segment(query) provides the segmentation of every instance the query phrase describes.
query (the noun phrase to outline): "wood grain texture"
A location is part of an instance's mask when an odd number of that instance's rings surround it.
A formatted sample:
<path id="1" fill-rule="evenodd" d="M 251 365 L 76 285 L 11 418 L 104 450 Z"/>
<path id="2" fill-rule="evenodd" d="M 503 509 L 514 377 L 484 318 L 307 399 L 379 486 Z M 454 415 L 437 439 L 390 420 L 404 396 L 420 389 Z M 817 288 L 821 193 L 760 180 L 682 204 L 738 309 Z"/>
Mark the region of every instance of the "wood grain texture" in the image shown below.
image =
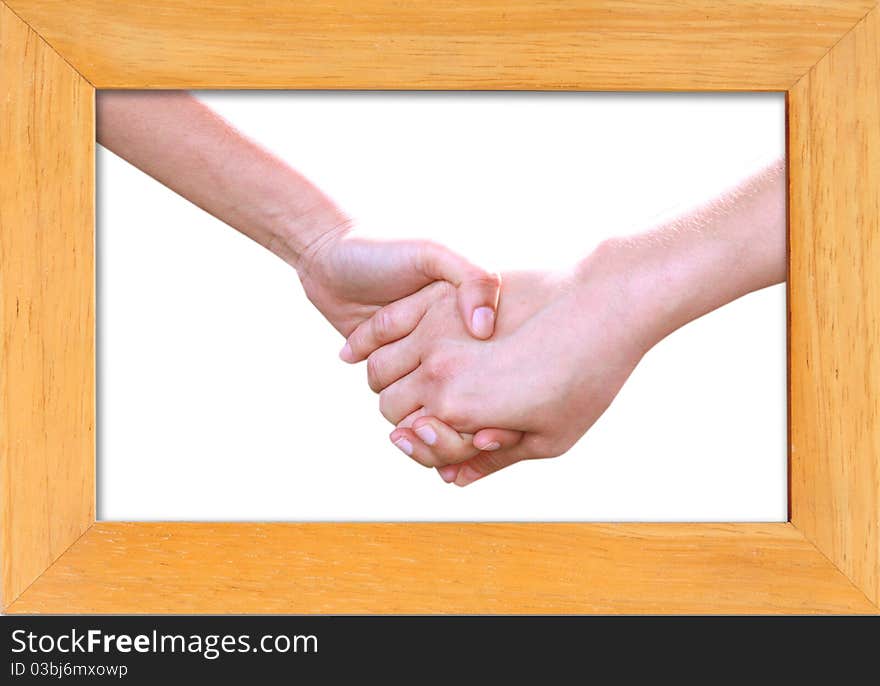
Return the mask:
<path id="1" fill-rule="evenodd" d="M 790 524 L 599 524 L 311 523 L 307 524 L 129 523 L 99 522 L 9 608 L 9 612 L 120 613 L 701 613 L 871 613 L 877 609 Z"/>
<path id="2" fill-rule="evenodd" d="M 475 612 L 645 612 L 678 613 L 876 612 L 880 596 L 880 285 L 875 275 L 880 267 L 880 111 L 877 0 L 682 0 L 480 1 L 251 2 L 218 0 L 212 10 L 177 1 L 7 0 L 10 7 L 40 32 L 40 37 L 0 2 L 0 68 L 4 97 L 0 104 L 0 463 L 0 594 L 11 612 Z M 93 89 L 99 87 L 271 87 L 469 89 L 777 90 L 790 88 L 791 268 L 791 524 L 151 524 L 94 523 Z"/>
<path id="3" fill-rule="evenodd" d="M 791 521 L 876 603 L 880 604 L 880 9 L 873 10 L 790 92 L 791 152 L 792 156 L 791 187 Z"/>
<path id="4" fill-rule="evenodd" d="M 0 418 L 0 596 L 5 607 L 94 522 L 94 371 L 93 163 L 94 157 L 93 88 L 2 3 L 0 5 L 0 145 Z"/>
<path id="5" fill-rule="evenodd" d="M 301 88 L 368 89 L 778 90 L 787 89 L 875 4 L 877 0 L 544 0 L 411 0 L 307 0 L 302 2 L 226 0 L 195 4 L 178 0 L 77 0 L 8 0 L 9 4 L 97 88 Z"/>

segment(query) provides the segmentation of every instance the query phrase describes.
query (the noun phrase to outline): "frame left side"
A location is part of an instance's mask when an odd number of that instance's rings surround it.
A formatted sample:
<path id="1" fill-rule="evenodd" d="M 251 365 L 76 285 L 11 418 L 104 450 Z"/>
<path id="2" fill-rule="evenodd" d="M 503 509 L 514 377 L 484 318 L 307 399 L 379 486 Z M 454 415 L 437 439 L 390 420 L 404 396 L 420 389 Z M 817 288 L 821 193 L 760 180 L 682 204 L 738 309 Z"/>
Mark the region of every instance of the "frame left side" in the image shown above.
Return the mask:
<path id="1" fill-rule="evenodd" d="M 0 106 L 0 365 L 0 579 L 0 605 L 5 608 L 95 522 L 94 90 L 93 86 L 0 1 L 0 80 L 3 96 Z"/>

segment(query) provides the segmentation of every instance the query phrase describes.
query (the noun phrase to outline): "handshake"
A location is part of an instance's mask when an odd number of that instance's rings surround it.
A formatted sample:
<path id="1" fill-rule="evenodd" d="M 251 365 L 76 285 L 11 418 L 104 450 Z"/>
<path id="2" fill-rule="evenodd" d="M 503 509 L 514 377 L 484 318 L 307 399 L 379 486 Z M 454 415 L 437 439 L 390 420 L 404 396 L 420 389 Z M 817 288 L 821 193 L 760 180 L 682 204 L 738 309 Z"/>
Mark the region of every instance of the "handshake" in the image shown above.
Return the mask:
<path id="1" fill-rule="evenodd" d="M 643 356 L 657 342 L 686 323 L 749 292 L 785 280 L 785 167 L 781 161 L 762 169 L 696 209 L 637 235 L 606 240 L 565 271 L 491 274 L 440 245 L 418 241 L 373 241 L 353 236 L 345 224 L 295 263 L 308 298 L 347 339 L 339 355 L 347 363 L 366 361 L 368 384 L 379 396 L 380 413 L 395 427 L 389 438 L 403 453 L 426 467 L 436 468 L 444 481 L 464 486 L 522 460 L 561 456 L 600 418 Z"/>
<path id="2" fill-rule="evenodd" d="M 692 320 L 754 290 L 784 281 L 786 274 L 786 205 L 785 164 L 780 158 L 694 209 L 635 236 L 607 240 L 563 272 L 488 273 L 439 244 L 421 241 L 373 241 L 356 236 L 346 215 L 303 175 L 243 135 L 188 93 L 105 91 L 97 95 L 97 135 L 100 143 L 181 195 L 258 242 L 296 268 L 308 298 L 347 340 L 339 356 L 349 364 L 366 360 L 369 386 L 379 394 L 381 414 L 395 426 L 390 439 L 401 451 L 425 466 L 436 468 L 445 481 L 463 486 L 521 460 L 557 456 L 568 450 L 602 415 L 646 351 L 668 334 Z"/>
<path id="3" fill-rule="evenodd" d="M 345 236 L 328 243 L 299 270 L 306 293 L 323 315 L 348 338 L 339 356 L 348 364 L 366 360 L 368 384 L 379 396 L 380 412 L 395 427 L 390 440 L 404 453 L 424 466 L 437 468 L 443 480 L 462 486 L 520 460 L 556 456 L 566 451 L 601 416 L 656 334 L 632 305 L 640 300 L 626 276 L 624 247 L 612 242 L 601 246 L 574 269 L 563 273 L 539 272 L 487 273 L 435 243 L 376 242 Z"/>

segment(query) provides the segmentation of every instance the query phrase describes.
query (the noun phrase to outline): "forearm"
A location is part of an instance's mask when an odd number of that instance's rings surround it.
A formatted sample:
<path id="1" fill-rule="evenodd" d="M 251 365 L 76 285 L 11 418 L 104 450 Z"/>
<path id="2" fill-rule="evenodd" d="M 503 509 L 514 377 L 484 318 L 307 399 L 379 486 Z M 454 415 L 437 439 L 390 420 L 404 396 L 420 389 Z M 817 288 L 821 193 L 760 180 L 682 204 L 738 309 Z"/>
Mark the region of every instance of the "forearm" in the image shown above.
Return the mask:
<path id="1" fill-rule="evenodd" d="M 620 286 L 629 304 L 628 313 L 648 347 L 683 325 L 748 293 L 785 280 L 787 268 L 786 253 L 786 194 L 784 161 L 780 160 L 758 172 L 699 208 L 638 235 L 611 240 L 584 263 L 592 268 L 607 255 L 621 274 Z"/>
<path id="2" fill-rule="evenodd" d="M 97 95 L 97 137 L 101 144 L 192 202 L 269 249 L 296 267 L 304 254 L 323 237 L 348 226 L 349 219 L 328 197 L 290 166 L 238 132 L 210 109 L 186 92 L 139 92 L 105 91 Z"/>

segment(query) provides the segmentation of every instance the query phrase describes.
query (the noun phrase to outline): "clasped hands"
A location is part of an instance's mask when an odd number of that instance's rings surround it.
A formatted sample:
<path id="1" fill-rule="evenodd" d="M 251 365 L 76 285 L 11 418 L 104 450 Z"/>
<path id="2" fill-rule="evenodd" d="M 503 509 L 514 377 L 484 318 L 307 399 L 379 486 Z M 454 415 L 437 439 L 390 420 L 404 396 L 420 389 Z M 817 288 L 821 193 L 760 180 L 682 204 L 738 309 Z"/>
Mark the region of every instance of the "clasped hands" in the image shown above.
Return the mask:
<path id="1" fill-rule="evenodd" d="M 683 325 L 751 292 L 786 280 L 786 216 L 784 160 L 776 160 L 701 206 L 639 234 L 606 240 L 569 269 L 558 272 L 516 272 L 493 276 L 438 244 L 416 241 L 372 242 L 351 237 L 345 228 L 307 247 L 296 265 L 309 298 L 348 340 L 339 355 L 350 364 L 366 360 L 370 387 L 380 395 L 380 412 L 396 427 L 389 437 L 399 449 L 423 465 L 436 468 L 444 480 L 463 486 L 522 460 L 557 456 L 568 450 L 602 415 L 644 354 L 660 340 Z"/>
<path id="2" fill-rule="evenodd" d="M 367 360 L 369 385 L 380 395 L 380 411 L 396 427 L 389 437 L 400 450 L 424 465 L 437 468 L 444 480 L 463 486 L 518 461 L 559 455 L 569 449 L 604 412 L 645 352 L 673 330 L 750 292 L 785 281 L 787 268 L 785 160 L 776 159 L 702 204 L 634 236 L 607 240 L 566 271 L 491 274 L 439 244 L 426 241 L 372 241 L 354 234 L 350 218 L 302 174 L 243 135 L 188 93 L 104 91 L 95 98 L 98 142 L 279 256 L 296 269 L 309 300 L 347 340 L 340 356 L 350 364 Z"/>
<path id="3" fill-rule="evenodd" d="M 396 427 L 389 437 L 396 447 L 424 466 L 436 468 L 444 481 L 463 486 L 521 460 L 557 456 L 568 450 L 603 413 L 653 340 L 644 318 L 630 305 L 632 286 L 620 271 L 626 251 L 616 241 L 607 241 L 572 269 L 561 272 L 512 272 L 497 276 L 483 271 L 435 243 L 375 243 L 345 236 L 309 261 L 313 264 L 339 263 L 335 272 L 312 280 L 309 268 L 300 270 L 307 295 L 347 338 L 339 357 L 350 364 L 366 360 L 369 386 L 379 394 L 380 412 Z M 402 294 L 429 276 L 436 279 L 409 295 Z M 368 278 L 357 278 L 360 263 L 372 263 Z M 412 270 L 413 258 L 400 259 L 408 250 L 418 254 L 419 269 Z M 348 254 L 344 259 L 326 257 L 341 250 Z M 377 274 L 396 275 L 379 284 Z M 401 296 L 380 307 L 374 303 Z M 357 297 L 365 304 L 351 306 Z M 380 254 L 384 264 L 374 263 Z M 392 283 L 399 291 L 389 292 Z"/>

